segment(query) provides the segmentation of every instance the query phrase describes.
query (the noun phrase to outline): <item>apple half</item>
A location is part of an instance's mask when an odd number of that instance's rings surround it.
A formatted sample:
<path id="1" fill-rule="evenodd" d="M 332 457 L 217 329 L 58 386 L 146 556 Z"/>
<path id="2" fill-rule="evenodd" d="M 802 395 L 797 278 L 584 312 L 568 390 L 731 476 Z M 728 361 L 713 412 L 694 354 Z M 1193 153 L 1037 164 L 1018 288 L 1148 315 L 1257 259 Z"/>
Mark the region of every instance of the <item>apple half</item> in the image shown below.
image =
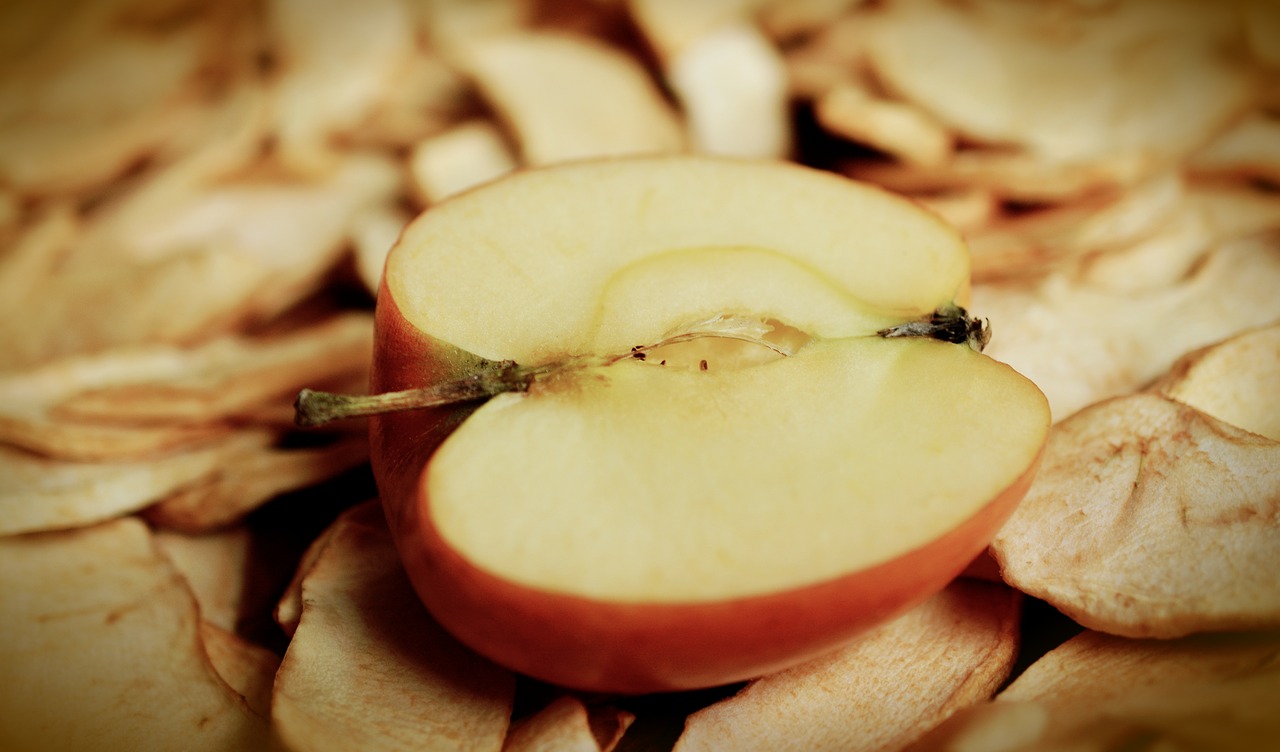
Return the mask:
<path id="1" fill-rule="evenodd" d="M 1046 399 L 1028 379 L 977 351 L 975 326 L 958 308 L 968 293 L 969 256 L 957 233 L 917 205 L 876 188 L 792 164 L 669 155 L 584 162 L 521 172 L 438 204 L 409 225 L 388 259 L 377 304 L 372 390 L 383 393 L 486 379 L 508 384 L 487 400 L 378 415 L 371 420 L 372 464 L 398 549 L 420 598 L 443 625 L 471 648 L 517 671 L 557 684 L 588 690 L 637 693 L 709 686 L 762 675 L 824 652 L 937 593 L 981 551 L 1027 490 L 1051 422 Z M 955 333 L 938 339 L 938 321 Z"/>

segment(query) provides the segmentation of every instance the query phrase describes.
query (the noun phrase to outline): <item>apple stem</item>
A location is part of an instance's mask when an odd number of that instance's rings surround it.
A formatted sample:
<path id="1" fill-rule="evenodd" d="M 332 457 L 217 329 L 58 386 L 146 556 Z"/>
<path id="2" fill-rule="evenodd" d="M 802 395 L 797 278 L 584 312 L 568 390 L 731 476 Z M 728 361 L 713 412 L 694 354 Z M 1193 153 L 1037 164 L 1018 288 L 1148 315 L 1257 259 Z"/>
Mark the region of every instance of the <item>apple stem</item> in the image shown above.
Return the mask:
<path id="1" fill-rule="evenodd" d="M 545 372 L 546 368 L 526 368 L 518 366 L 514 361 L 503 361 L 472 375 L 458 380 L 437 383 L 427 387 L 369 395 L 345 395 L 306 389 L 300 391 L 295 401 L 295 424 L 301 427 L 313 427 L 343 419 L 443 406 L 489 398 L 501 393 L 526 391 L 540 373 Z"/>
<path id="2" fill-rule="evenodd" d="M 301 390 L 294 401 L 295 424 L 300 427 L 314 427 L 338 420 L 383 414 L 391 412 L 432 408 L 485 399 L 507 392 L 526 392 L 540 376 L 571 368 L 610 366 L 628 359 L 643 360 L 646 353 L 659 347 L 709 337 L 739 340 L 763 346 L 785 357 L 794 354 L 789 348 L 753 335 L 734 331 L 712 330 L 693 330 L 672 336 L 652 344 L 633 347 L 626 353 L 599 358 L 574 358 L 566 362 L 530 367 L 521 366 L 513 361 L 492 362 L 475 374 L 457 380 L 437 383 L 427 387 L 369 395 L 346 395 L 306 389 Z M 701 370 L 707 370 L 703 360 Z"/>
<path id="3" fill-rule="evenodd" d="M 752 334 L 720 327 L 713 329 L 696 329 L 671 336 L 655 343 L 633 347 L 628 352 L 597 359 L 574 359 L 568 362 L 532 367 L 521 366 L 513 361 L 492 362 L 476 373 L 458 380 L 437 383 L 427 387 L 369 395 L 346 395 L 303 389 L 295 400 L 295 424 L 301 427 L 314 427 L 337 420 L 409 410 L 432 408 L 486 399 L 502 393 L 528 391 L 538 377 L 571 367 L 609 366 L 628 359 L 643 359 L 647 353 L 660 347 L 707 337 L 733 339 L 762 346 L 786 357 L 794 354 L 793 349 Z M 964 308 L 948 305 L 919 320 L 880 330 L 877 334 L 882 337 L 926 337 L 969 346 L 980 352 L 991 336 L 986 320 L 970 317 Z M 707 361 L 701 360 L 700 370 L 707 370 Z"/>

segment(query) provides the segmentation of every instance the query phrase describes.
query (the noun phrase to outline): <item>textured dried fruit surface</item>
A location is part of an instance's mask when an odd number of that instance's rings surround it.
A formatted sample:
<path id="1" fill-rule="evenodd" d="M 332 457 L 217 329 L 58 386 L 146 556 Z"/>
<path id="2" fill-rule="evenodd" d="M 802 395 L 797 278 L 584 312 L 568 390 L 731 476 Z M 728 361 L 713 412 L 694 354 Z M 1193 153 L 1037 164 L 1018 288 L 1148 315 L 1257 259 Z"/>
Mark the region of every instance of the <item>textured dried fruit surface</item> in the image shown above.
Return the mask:
<path id="1" fill-rule="evenodd" d="M 956 696 L 950 670 L 977 659 L 952 626 L 986 623 L 985 614 L 931 620 L 932 636 L 836 654 L 876 658 L 790 672 L 740 687 L 628 697 L 577 694 L 518 676 L 511 705 L 417 702 L 443 688 L 425 679 L 415 684 L 420 653 L 431 653 L 426 675 L 471 654 L 432 628 L 421 637 L 438 655 L 377 616 L 416 610 L 417 593 L 392 585 L 395 556 L 383 544 L 363 559 L 324 553 L 351 545 L 353 520 L 329 523 L 376 493 L 363 419 L 304 433 L 293 425 L 292 394 L 300 387 L 364 395 L 372 359 L 372 314 L 390 247 L 419 212 L 465 214 L 477 187 L 533 166 L 637 151 L 763 157 L 851 177 L 900 194 L 950 224 L 885 237 L 897 210 L 858 213 L 843 201 L 825 205 L 791 183 L 669 181 L 699 194 L 677 220 L 638 210 L 612 215 L 604 182 L 597 196 L 500 207 L 441 239 L 451 270 L 391 291 L 448 303 L 428 311 L 431 334 L 484 356 L 543 361 L 597 347 L 629 349 L 697 324 L 783 349 L 795 378 L 739 399 L 758 421 L 725 421 L 708 389 L 688 409 L 616 410 L 603 440 L 575 438 L 568 459 L 645 446 L 636 423 L 660 412 L 666 463 L 696 459 L 690 472 L 593 461 L 610 472 L 601 496 L 624 498 L 630 518 L 590 507 L 467 523 L 538 564 L 511 571 L 555 579 L 564 537 L 586 537 L 597 559 L 575 567 L 603 582 L 628 569 L 637 583 L 636 548 L 664 555 L 653 570 L 685 592 L 802 579 L 805 563 L 869 555 L 892 542 L 853 524 L 867 538 L 842 548 L 830 544 L 852 527 L 843 504 L 826 523 L 804 530 L 824 505 L 805 499 L 775 521 L 750 472 L 794 482 L 795 489 L 890 476 L 896 466 L 921 488 L 967 486 L 984 463 L 933 461 L 972 442 L 916 397 L 865 405 L 874 432 L 900 426 L 911 411 L 929 412 L 927 446 L 895 452 L 859 434 L 876 472 L 854 473 L 832 443 L 787 438 L 814 434 L 816 422 L 848 429 L 840 412 L 792 408 L 807 389 L 824 397 L 852 382 L 812 377 L 809 343 L 890 325 L 879 305 L 931 277 L 944 281 L 889 317 L 923 315 L 952 297 L 993 327 L 988 353 L 1030 378 L 1049 398 L 1058 426 L 1048 469 L 1001 543 L 1008 577 L 1033 595 L 1022 598 L 1016 673 L 1083 627 L 1075 620 L 1126 634 L 1250 628 L 1275 622 L 1276 473 L 1280 473 L 1280 7 L 1274 0 L 191 0 L 0 1 L 0 749 L 249 748 L 266 741 L 262 720 L 286 650 L 292 655 L 280 684 L 301 691 L 290 728 L 297 748 L 402 741 L 408 746 L 669 750 L 695 712 L 684 744 L 756 731 L 771 749 L 868 739 L 895 746 L 936 721 L 1007 668 L 1002 647 Z M 1265 654 L 1222 646 L 1266 642 L 1239 630 L 1211 650 L 1196 636 L 1171 642 L 1101 636 L 1090 631 L 1024 672 L 1001 701 L 960 712 L 956 750 L 1274 747 L 1277 689 Z M 742 384 L 744 372 L 777 371 L 780 351 L 723 337 L 664 346 L 655 361 L 680 368 L 661 383 Z M 771 600 L 753 618 L 719 616 L 744 641 L 775 646 L 831 614 L 829 590 L 800 606 Z M 967 545 L 918 550 L 894 571 L 874 570 L 859 587 L 882 591 L 961 569 L 994 529 Z M 540 471 L 547 432 L 477 441 L 490 450 L 477 472 L 492 491 L 495 477 Z M 689 531 L 703 499 L 733 486 L 738 524 L 718 525 L 714 550 Z M 683 611 L 667 622 L 693 654 L 741 654 L 740 646 Z M 678 252 L 632 265 L 639 247 L 673 250 L 659 227 L 731 226 L 761 242 L 704 234 Z M 477 599 L 495 610 L 484 620 L 503 643 L 530 627 L 508 600 Z M 559 630 L 580 645 L 600 645 L 625 618 L 578 619 Z M 943 515 L 885 509 L 879 522 L 926 538 Z M 695 414 L 720 428 L 713 447 L 691 451 L 684 422 Z M 593 413 L 540 411 L 545 430 L 588 425 Z M 707 482 L 706 461 L 733 461 L 738 485 Z M 988 552 L 961 576 L 1000 581 L 999 562 Z M 412 715 L 400 733 L 378 733 L 379 711 Z M 555 286 L 586 269 L 597 299 Z M 437 444 L 452 425 L 413 431 L 407 445 Z M 475 361 L 454 351 L 430 363 L 454 374 Z M 485 233 L 501 228 L 505 253 L 490 267 Z M 655 663 L 647 643 L 623 638 L 620 653 Z M 1008 405 L 999 391 L 975 406 L 984 421 Z M 635 546 L 641 521 L 664 533 L 659 544 Z M 554 665 L 579 666 L 568 649 L 545 650 Z M 927 380 L 963 398 L 963 383 L 939 375 Z M 415 489 L 426 455 L 405 454 Z M 822 279 L 873 244 L 838 282 Z M 752 209 L 735 215 L 730 199 L 748 197 Z M 733 452 L 731 438 L 750 439 L 753 452 Z M 462 729 L 423 742 L 422 729 Z M 398 682 L 368 687 L 369 670 Z"/>
<path id="2" fill-rule="evenodd" d="M 1038 659 L 994 701 L 963 710 L 911 748 L 915 752 L 995 749 L 1023 752 L 1034 750 L 1112 750 L 1152 744 L 1160 748 L 1244 750 L 1267 748 L 1280 728 L 1273 710 L 1280 685 L 1280 643 L 1275 632 L 1207 635 L 1166 641 L 1126 639 L 1087 631 Z"/>
<path id="3" fill-rule="evenodd" d="M 1280 588 L 1273 574 L 1274 562 L 1280 561 L 1280 476 L 1274 471 L 1280 461 L 1280 443 L 1218 420 L 1191 407 L 1154 394 L 1140 394 L 1101 402 L 1056 425 L 1051 432 L 1041 472 L 1025 500 L 991 544 L 1006 580 L 1023 591 L 1046 600 L 1081 623 L 1104 632 L 1139 637 L 1173 637 L 1195 632 L 1280 626 Z"/>
<path id="4" fill-rule="evenodd" d="M 271 713 L 274 729 L 289 749 L 312 750 L 421 748 L 444 739 L 464 741 L 468 749 L 500 749 L 510 714 L 514 677 L 462 648 L 430 619 L 412 592 L 404 575 L 377 502 L 353 508 L 340 518 L 300 583 L 304 608 L 274 685 Z"/>
<path id="5" fill-rule="evenodd" d="M 680 752 L 700 750 L 898 750 L 959 709 L 990 698 L 1009 673 L 1017 650 L 1021 596 L 1005 586 L 959 580 L 938 595 L 899 618 L 860 637 L 831 654 L 753 682 L 735 695 L 690 716 L 676 748 Z"/>
<path id="6" fill-rule="evenodd" d="M 0 741 L 6 749 L 262 749 L 267 743 L 268 726 L 217 673 L 203 647 L 197 605 L 181 576 L 153 545 L 145 525 L 129 518 L 73 531 L 0 538 L 0 583 L 6 596 L 0 606 L 5 638 L 0 645 L 0 706 L 5 709 Z"/>

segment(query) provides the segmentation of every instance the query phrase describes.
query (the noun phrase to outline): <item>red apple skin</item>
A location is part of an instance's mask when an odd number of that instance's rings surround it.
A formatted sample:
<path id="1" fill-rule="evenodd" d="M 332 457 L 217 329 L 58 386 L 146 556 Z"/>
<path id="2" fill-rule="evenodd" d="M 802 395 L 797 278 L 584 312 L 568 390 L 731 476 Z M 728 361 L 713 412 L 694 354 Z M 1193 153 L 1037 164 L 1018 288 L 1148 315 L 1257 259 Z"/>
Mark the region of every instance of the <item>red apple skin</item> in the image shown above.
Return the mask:
<path id="1" fill-rule="evenodd" d="M 372 462 L 388 521 L 410 580 L 429 611 L 451 633 L 474 650 L 515 671 L 565 687 L 598 692 L 635 694 L 693 689 L 744 680 L 781 669 L 832 650 L 860 632 L 892 618 L 940 591 L 981 553 L 1027 491 L 1040 460 L 1036 459 L 1023 475 L 970 518 L 930 544 L 868 569 L 794 590 L 709 603 L 634 603 L 602 601 L 538 589 L 504 580 L 473 565 L 449 546 L 432 523 L 422 479 L 432 452 L 473 407 L 393 413 L 371 419 Z M 375 392 L 411 388 L 456 375 L 457 362 L 403 318 L 384 284 L 378 299 L 372 385 Z"/>

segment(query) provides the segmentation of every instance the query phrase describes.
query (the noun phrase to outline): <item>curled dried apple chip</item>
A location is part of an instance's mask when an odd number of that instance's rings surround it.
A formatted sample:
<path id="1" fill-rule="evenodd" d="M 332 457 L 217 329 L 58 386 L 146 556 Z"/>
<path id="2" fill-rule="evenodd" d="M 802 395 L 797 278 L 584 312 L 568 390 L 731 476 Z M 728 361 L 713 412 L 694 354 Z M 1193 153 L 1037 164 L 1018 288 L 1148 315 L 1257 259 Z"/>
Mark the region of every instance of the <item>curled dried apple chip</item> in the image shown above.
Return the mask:
<path id="1" fill-rule="evenodd" d="M 0 445 L 0 475 L 6 482 L 0 486 L 0 535 L 69 528 L 95 523 L 139 510 L 169 497 L 180 489 L 215 478 L 221 467 L 241 461 L 264 449 L 271 441 L 271 435 L 260 430 L 236 433 L 184 451 L 132 461 L 80 462 L 58 460 Z"/>
<path id="2" fill-rule="evenodd" d="M 1254 89 L 1244 66 L 1219 52 L 1241 30 L 1233 7 L 1195 2 L 1155 2 L 1147 0 L 1108 4 L 1098 11 L 1071 4 L 1053 7 L 988 0 L 959 6 L 939 0 L 902 0 L 887 5 L 876 19 L 868 50 L 872 66 L 889 88 L 925 108 L 969 138 L 991 144 L 1017 144 L 1041 160 L 1067 164 L 1132 153 L 1177 159 L 1199 147 L 1248 106 Z"/>
<path id="3" fill-rule="evenodd" d="M 666 62 L 666 81 L 678 97 L 687 120 L 691 145 L 697 152 L 730 156 L 783 158 L 790 153 L 792 142 L 786 68 L 779 52 L 754 24 L 739 22 L 721 26 L 699 37 Z"/>
<path id="4" fill-rule="evenodd" d="M 1049 420 L 1045 398 L 1025 377 L 979 353 L 986 329 L 955 306 L 968 290 L 968 255 L 956 232 L 906 199 L 829 174 L 780 163 L 692 157 L 652 157 L 589 162 L 518 173 L 441 203 L 410 225 L 388 260 L 377 316 L 373 387 L 380 397 L 357 402 L 379 409 L 410 394 L 446 393 L 464 404 L 383 414 L 370 422 L 374 467 L 401 553 L 421 597 L 442 624 L 477 651 L 538 678 L 581 688 L 636 692 L 704 686 L 756 676 L 815 656 L 936 593 L 975 557 L 1023 492 L 1032 475 Z"/>
<path id="5" fill-rule="evenodd" d="M 926 194 L 915 194 L 910 197 L 936 214 L 963 233 L 972 234 L 987 227 L 999 215 L 1000 204 L 991 191 L 980 188 L 970 188 Z"/>
<path id="6" fill-rule="evenodd" d="M 372 346 L 372 319 L 367 313 L 356 312 L 318 319 L 292 331 L 270 336 L 227 335 L 189 348 L 152 344 L 60 359 L 26 371 L 0 375 L 0 441 L 57 458 L 87 460 L 139 459 L 193 446 L 227 434 L 233 422 L 258 424 L 274 422 L 273 403 L 310 381 L 364 377 Z"/>
<path id="7" fill-rule="evenodd" d="M 951 156 L 953 141 L 951 133 L 924 112 L 908 104 L 875 98 L 867 91 L 849 84 L 836 86 L 819 97 L 816 103 L 816 114 L 820 123 L 830 131 L 888 153 L 907 163 L 931 166 L 945 163 Z"/>
<path id="8" fill-rule="evenodd" d="M 514 169 L 517 162 L 499 129 L 489 121 L 475 119 L 419 142 L 415 147 L 410 158 L 409 166 L 418 194 L 428 206 L 453 194 L 498 177 Z M 384 254 L 378 266 L 380 276 Z"/>
<path id="9" fill-rule="evenodd" d="M 1192 171 L 1218 175 L 1241 175 L 1266 179 L 1273 182 L 1280 181 L 1280 119 L 1260 113 L 1252 113 L 1221 134 L 1203 148 L 1191 156 L 1188 165 Z"/>
<path id="10" fill-rule="evenodd" d="M 736 695 L 689 716 L 676 752 L 703 750 L 880 750 L 901 749 L 956 711 L 990 698 L 1009 674 L 1017 650 L 1021 600 L 1019 593 L 1001 585 L 958 580 L 939 594 L 895 620 L 853 640 L 830 655 L 754 681 Z"/>
<path id="11" fill-rule="evenodd" d="M 1041 657 L 991 703 L 971 707 L 958 714 L 910 749 L 959 752 L 996 749 L 1014 752 L 1037 750 L 1109 750 L 1133 748 L 1248 750 L 1265 748 L 1280 730 L 1273 708 L 1280 685 L 1280 644 L 1275 633 L 1206 635 L 1174 640 L 1133 640 L 1087 631 Z"/>
<path id="12" fill-rule="evenodd" d="M 5 636 L 0 643 L 0 706 L 5 709 L 0 741 L 6 749 L 186 749 L 190 750 L 267 749 L 268 725 L 216 671 L 203 645 L 198 609 L 180 574 L 152 544 L 146 526 L 133 518 L 72 531 L 0 538 L 0 587 L 6 595 L 0 604 Z"/>
<path id="13" fill-rule="evenodd" d="M 386 255 L 411 217 L 401 206 L 389 204 L 371 206 L 353 217 L 351 231 L 354 261 L 357 275 L 368 291 L 375 295 L 379 285 Z"/>
<path id="14" fill-rule="evenodd" d="M 47 375 L 61 376 L 63 391 L 75 390 L 53 404 L 54 417 L 105 424 L 215 424 L 220 421 L 250 418 L 264 404 L 297 390 L 300 380 L 335 380 L 365 371 L 371 348 L 371 317 L 365 312 L 352 312 L 316 319 L 297 329 L 273 336 L 226 336 L 189 348 L 156 346 L 69 360 L 61 369 L 55 364 L 43 369 Z"/>
<path id="15" fill-rule="evenodd" d="M 854 9 L 863 4 L 865 0 L 767 0 L 759 3 L 758 15 L 761 26 L 772 38 L 787 41 L 806 38 L 821 33 L 835 25 L 839 24 L 842 18 L 850 17 Z"/>
<path id="16" fill-rule="evenodd" d="M 991 543 L 1006 582 L 1045 600 L 1087 627 L 1115 634 L 1138 637 L 1175 637 L 1195 632 L 1280 626 L 1280 587 L 1272 573 L 1280 552 L 1274 508 L 1280 493 L 1280 442 L 1231 425 L 1195 409 L 1156 394 L 1139 394 L 1096 403 L 1055 426 L 1050 435 L 1042 470 L 1023 503 Z M 1274 389 L 1261 402 L 1243 408 L 1274 414 L 1280 407 Z"/>
<path id="17" fill-rule="evenodd" d="M 1253 237 L 1209 248 L 1179 279 L 1137 291 L 1064 270 L 1039 280 L 974 285 L 974 304 L 1001 324 L 988 352 L 1030 377 L 1048 396 L 1056 419 L 1063 419 L 1081 408 L 1108 397 L 1129 393 L 1164 373 L 1183 353 L 1280 318 L 1280 297 L 1274 294 L 1280 282 L 1280 259 L 1268 240 Z M 1156 257 L 1152 273 L 1165 273 Z"/>
<path id="18" fill-rule="evenodd" d="M 5 104 L 0 126 L 0 182 L 37 194 L 72 193 L 101 186 L 124 173 L 135 162 L 160 150 L 166 143 L 177 138 L 189 110 L 198 109 L 201 68 L 209 64 L 215 34 L 226 32 L 210 22 L 210 14 L 195 8 L 162 34 L 155 34 L 87 6 L 71 7 L 53 28 L 28 31 L 44 42 L 7 61 L 0 77 L 0 100 Z"/>
<path id="19" fill-rule="evenodd" d="M 9 367 L 29 366 L 71 353 L 94 352 L 120 345 L 157 342 L 187 344 L 270 319 L 315 292 L 344 251 L 353 218 L 365 207 L 389 200 L 401 179 L 396 165 L 383 156 L 360 154 L 345 158 L 340 169 L 316 184 L 268 177 L 240 177 L 211 186 L 209 174 L 186 177 L 156 189 L 148 181 L 100 210 L 85 237 L 61 247 L 56 288 L 26 288 L 3 306 L 22 313 L 21 322 L 0 325 L 0 343 L 10 354 Z"/>
<path id="20" fill-rule="evenodd" d="M 252 607 L 254 585 L 250 580 L 254 574 L 251 553 L 253 539 L 248 527 L 239 526 L 198 537 L 162 530 L 155 533 L 153 538 L 157 546 L 182 574 L 198 603 L 203 621 L 226 632 L 235 632 L 244 613 Z"/>
<path id="21" fill-rule="evenodd" d="M 677 151 L 683 147 L 683 135 L 672 110 L 638 61 L 602 41 L 570 34 L 546 32 L 526 32 L 484 37 L 460 47 L 457 59 L 515 133 L 524 162 L 537 165 L 593 157 L 640 153 Z"/>
<path id="22" fill-rule="evenodd" d="M 990 149 L 966 149 L 956 152 L 948 163 L 938 165 L 906 164 L 877 161 L 855 161 L 842 166 L 842 171 L 854 178 L 880 184 L 897 191 L 912 192 L 958 189 L 975 186 L 990 190 L 1005 199 L 1022 202 L 1055 202 L 1082 198 L 1101 191 L 1114 190 L 1132 185 L 1157 169 L 1149 157 L 1139 152 L 1070 163 L 1048 162 L 1027 152 Z"/>
<path id="23" fill-rule="evenodd" d="M 236 692 L 241 696 L 252 711 L 264 719 L 269 718 L 273 681 L 281 661 L 279 656 L 267 649 L 254 644 L 232 632 L 208 622 L 202 622 L 200 632 L 205 651 L 220 677 Z"/>
<path id="24" fill-rule="evenodd" d="M 277 82 L 275 119 L 281 158 L 291 167 L 305 174 L 322 174 L 339 162 L 331 140 L 359 124 L 378 104 L 414 51 L 414 34 L 408 5 L 400 0 L 373 0 L 357 3 L 344 0 L 330 0 L 321 4 L 291 0 L 273 0 L 265 5 L 280 69 Z"/>
<path id="25" fill-rule="evenodd" d="M 588 707 L 580 700 L 570 695 L 556 699 L 536 713 L 513 724 L 502 747 L 503 752 L 550 752 L 557 750 L 576 752 L 611 752 L 618 744 L 626 730 L 634 720 L 634 714 L 607 707 Z"/>
<path id="26" fill-rule="evenodd" d="M 629 0 L 628 7 L 640 31 L 660 60 L 665 81 L 681 105 L 687 123 L 691 147 L 698 152 L 749 157 L 781 157 L 787 155 L 791 145 L 786 66 L 779 51 L 750 17 L 758 4 L 755 0 L 720 0 L 693 3 L 674 0 Z"/>
<path id="27" fill-rule="evenodd" d="M 507 729 L 515 678 L 480 658 L 446 635 L 424 611 L 405 578 L 379 505 L 371 501 L 350 510 L 337 519 L 301 580 L 302 614 L 275 681 L 271 711 L 273 727 L 287 750 L 383 750 L 421 748 L 441 739 L 464 740 L 474 749 L 499 749 Z"/>
<path id="28" fill-rule="evenodd" d="M 1276 405 L 1275 388 L 1280 382 L 1280 324 L 1273 324 L 1243 333 L 1188 354 L 1182 358 L 1163 376 L 1150 389 L 1233 425 L 1280 442 L 1280 406 Z"/>
<path id="29" fill-rule="evenodd" d="M 327 447 L 295 449 L 267 448 L 241 456 L 209 477 L 187 487 L 145 510 L 147 520 L 158 526 L 195 533 L 218 529 L 234 523 L 269 500 L 284 493 L 320 483 L 365 462 L 368 457 L 368 446 L 363 437 L 338 439 Z"/>
<path id="30" fill-rule="evenodd" d="M 1086 254 L 1097 254 L 1128 247 L 1156 235 L 1168 233 L 1171 227 L 1182 228 L 1177 222 L 1181 214 L 1195 214 L 1187 210 L 1184 182 L 1178 172 L 1168 171 L 1122 191 L 1113 191 L 1076 201 L 1066 202 L 997 222 L 967 237 L 974 259 L 974 279 L 981 280 L 1039 273 Z"/>

